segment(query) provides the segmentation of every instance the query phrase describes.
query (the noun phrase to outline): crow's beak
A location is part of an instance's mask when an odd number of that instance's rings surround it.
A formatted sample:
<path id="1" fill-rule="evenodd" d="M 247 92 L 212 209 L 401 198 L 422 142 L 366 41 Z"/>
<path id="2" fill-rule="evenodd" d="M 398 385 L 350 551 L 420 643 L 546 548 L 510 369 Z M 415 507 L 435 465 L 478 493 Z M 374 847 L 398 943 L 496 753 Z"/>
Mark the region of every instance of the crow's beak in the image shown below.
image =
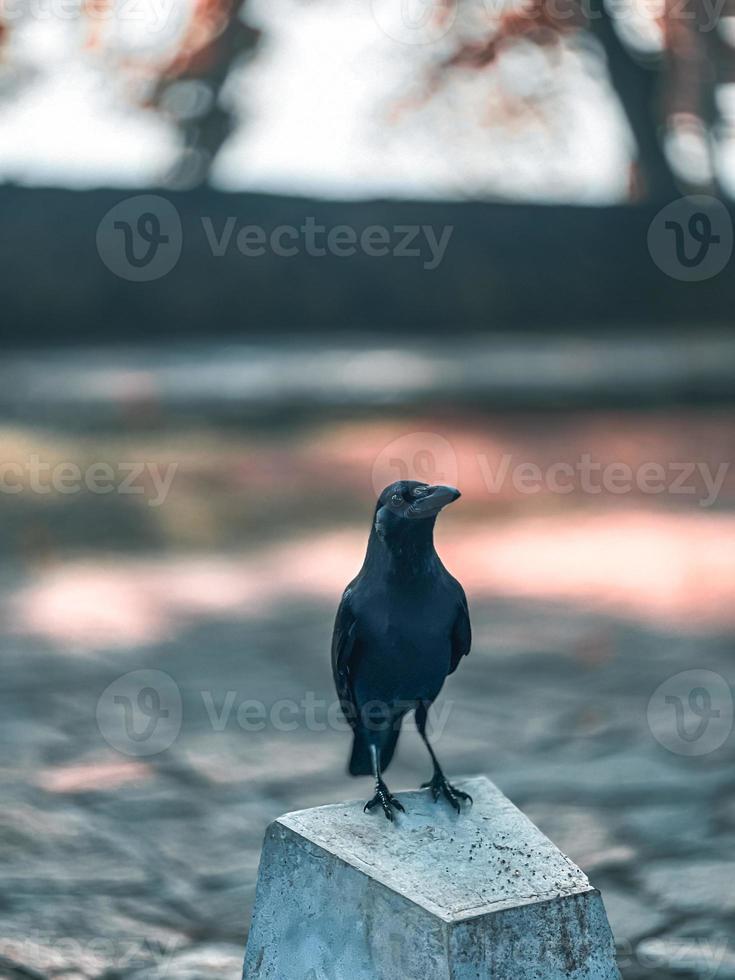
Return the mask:
<path id="1" fill-rule="evenodd" d="M 436 485 L 428 488 L 428 493 L 414 502 L 411 508 L 414 513 L 422 516 L 438 513 L 442 508 L 456 500 L 461 496 L 460 491 L 456 487 L 441 485 Z"/>

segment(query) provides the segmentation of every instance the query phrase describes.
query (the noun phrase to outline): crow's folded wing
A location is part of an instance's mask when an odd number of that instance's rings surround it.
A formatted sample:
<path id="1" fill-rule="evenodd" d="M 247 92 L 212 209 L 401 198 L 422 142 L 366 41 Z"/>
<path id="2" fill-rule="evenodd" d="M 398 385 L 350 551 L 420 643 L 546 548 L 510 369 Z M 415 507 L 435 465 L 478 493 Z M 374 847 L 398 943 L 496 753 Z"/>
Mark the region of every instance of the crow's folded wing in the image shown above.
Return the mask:
<path id="1" fill-rule="evenodd" d="M 470 652 L 471 644 L 471 628 L 466 596 L 461 586 L 457 583 L 460 599 L 457 614 L 452 631 L 451 640 L 451 657 L 449 674 L 453 673 L 457 668 L 461 659 Z"/>
<path id="2" fill-rule="evenodd" d="M 335 684 L 343 712 L 349 723 L 354 726 L 356 716 L 351 673 L 354 669 L 358 653 L 358 644 L 356 638 L 356 622 L 350 606 L 351 591 L 348 586 L 341 600 L 336 616 L 332 641 L 332 669 Z"/>

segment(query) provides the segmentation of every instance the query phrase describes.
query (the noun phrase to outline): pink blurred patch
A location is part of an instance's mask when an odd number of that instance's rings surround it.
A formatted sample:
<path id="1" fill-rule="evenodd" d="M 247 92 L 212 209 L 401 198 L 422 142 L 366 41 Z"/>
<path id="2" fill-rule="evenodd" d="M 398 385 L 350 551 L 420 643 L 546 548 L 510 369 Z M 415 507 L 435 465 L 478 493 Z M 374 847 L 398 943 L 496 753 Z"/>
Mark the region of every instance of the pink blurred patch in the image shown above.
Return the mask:
<path id="1" fill-rule="evenodd" d="M 67 793 L 114 790 L 120 786 L 132 782 L 138 782 L 150 778 L 153 774 L 151 767 L 139 761 L 112 761 L 87 763 L 57 767 L 41 770 L 36 777 L 37 784 L 44 790 L 54 793 Z"/>
<path id="2" fill-rule="evenodd" d="M 325 465 L 342 484 L 373 500 L 375 493 L 392 480 L 409 477 L 434 482 L 449 482 L 461 487 L 465 503 L 494 508 L 528 503 L 529 495 L 518 488 L 512 479 L 517 468 L 533 463 L 545 475 L 551 467 L 563 462 L 574 467 L 585 455 L 601 466 L 625 464 L 635 472 L 654 461 L 667 467 L 681 460 L 697 461 L 715 474 L 722 462 L 731 459 L 733 418 L 730 410 L 700 412 L 590 413 L 531 413 L 519 420 L 507 415 L 450 417 L 425 415 L 405 418 L 398 422 L 377 421 L 353 422 L 326 428 L 300 449 L 310 464 L 314 487 L 321 483 Z M 642 493 L 634 478 L 629 492 L 622 496 L 604 490 L 595 499 L 598 503 L 609 502 L 619 509 L 646 507 L 652 504 L 651 495 Z M 568 503 L 573 500 L 590 501 L 577 478 L 571 479 L 569 496 L 551 492 L 543 479 L 533 499 Z M 735 500 L 735 467 L 729 466 L 724 476 L 719 500 Z M 705 498 L 706 489 L 697 470 L 686 479 Z M 666 478 L 673 481 L 677 471 L 671 471 Z M 591 479 L 599 484 L 599 470 Z"/>
<path id="3" fill-rule="evenodd" d="M 735 516 L 721 514 L 599 511 L 588 514 L 556 514 L 510 520 L 497 524 L 460 524 L 446 519 L 437 532 L 438 548 L 447 567 L 463 582 L 472 602 L 492 597 L 553 601 L 640 620 L 669 629 L 716 629 L 735 625 Z M 13 628 L 67 647 L 125 647 L 149 644 L 175 635 L 196 617 L 250 617 L 268 612 L 286 599 L 317 599 L 337 605 L 342 589 L 360 568 L 365 546 L 365 529 L 359 528 L 281 543 L 242 558 L 213 557 L 105 563 L 67 563 L 43 573 L 10 599 Z"/>
<path id="4" fill-rule="evenodd" d="M 252 616 L 284 598 L 296 595 L 328 595 L 331 588 L 339 592 L 338 581 L 354 574 L 349 543 L 356 544 L 357 535 L 345 535 L 275 547 L 247 558 L 211 557 L 142 561 L 90 562 L 69 562 L 40 573 L 34 581 L 9 599 L 11 626 L 18 632 L 43 636 L 52 642 L 83 651 L 97 647 L 134 647 L 172 638 L 195 617 Z M 307 560 L 310 548 L 314 558 Z"/>
<path id="5" fill-rule="evenodd" d="M 451 538 L 442 550 L 451 569 L 462 579 L 469 591 L 525 598 L 562 601 L 641 620 L 666 628 L 713 628 L 735 625 L 735 517 L 729 515 L 617 512 L 532 518 Z"/>

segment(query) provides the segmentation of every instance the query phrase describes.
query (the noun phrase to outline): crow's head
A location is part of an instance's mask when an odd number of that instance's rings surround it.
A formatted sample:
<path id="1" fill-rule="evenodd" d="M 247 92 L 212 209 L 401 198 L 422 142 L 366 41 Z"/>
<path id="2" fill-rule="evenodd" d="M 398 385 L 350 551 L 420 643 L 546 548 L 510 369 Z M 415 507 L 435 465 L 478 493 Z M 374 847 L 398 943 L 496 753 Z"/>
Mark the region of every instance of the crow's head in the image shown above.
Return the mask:
<path id="1" fill-rule="evenodd" d="M 376 506 L 375 519 L 375 529 L 381 537 L 393 531 L 408 530 L 409 523 L 429 518 L 435 519 L 442 508 L 460 497 L 460 491 L 454 487 L 441 485 L 430 485 L 416 481 L 404 480 L 390 484 L 381 492 Z"/>

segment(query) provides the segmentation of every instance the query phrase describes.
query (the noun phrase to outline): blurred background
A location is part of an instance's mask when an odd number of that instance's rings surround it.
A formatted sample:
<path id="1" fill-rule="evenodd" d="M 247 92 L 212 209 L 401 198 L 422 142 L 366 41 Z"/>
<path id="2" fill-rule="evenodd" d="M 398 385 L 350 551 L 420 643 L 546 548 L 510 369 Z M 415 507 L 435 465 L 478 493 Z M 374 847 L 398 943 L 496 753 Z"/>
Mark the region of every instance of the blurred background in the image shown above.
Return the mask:
<path id="1" fill-rule="evenodd" d="M 283 811 L 368 795 L 369 781 L 346 777 L 349 738 L 336 713 L 328 651 L 340 591 L 360 567 L 377 492 L 398 477 L 457 483 L 464 495 L 437 523 L 437 549 L 468 592 L 475 645 L 438 702 L 434 744 L 450 774 L 486 773 L 587 873 L 604 895 L 625 980 L 735 978 L 735 810 L 733 716 L 735 605 L 734 353 L 731 192 L 735 186 L 735 13 L 729 2 L 414 0 L 5 0 L 0 7 L 0 437 L 3 795 L 0 823 L 0 977 L 50 980 L 239 978 L 264 830 Z M 389 774 L 391 789 L 414 788 L 430 774 L 411 719 Z"/>

